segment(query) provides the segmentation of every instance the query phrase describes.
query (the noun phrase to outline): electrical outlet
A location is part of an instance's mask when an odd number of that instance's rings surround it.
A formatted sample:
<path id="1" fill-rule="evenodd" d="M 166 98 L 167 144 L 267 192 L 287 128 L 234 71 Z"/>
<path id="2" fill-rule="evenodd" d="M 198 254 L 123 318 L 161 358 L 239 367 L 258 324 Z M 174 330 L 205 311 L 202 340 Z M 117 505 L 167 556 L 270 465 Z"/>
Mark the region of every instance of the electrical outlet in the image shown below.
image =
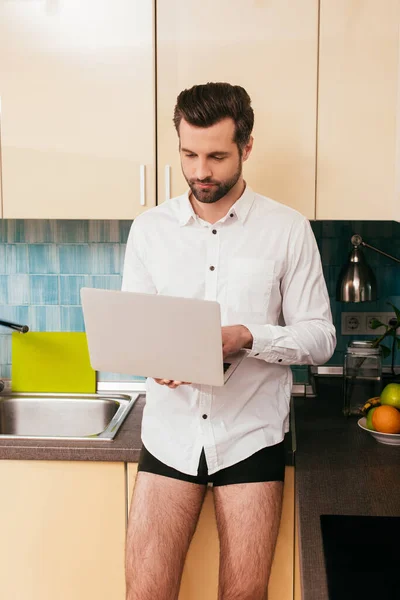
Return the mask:
<path id="1" fill-rule="evenodd" d="M 388 326 L 391 318 L 395 317 L 394 312 L 343 312 L 342 314 L 341 331 L 342 335 L 361 334 L 378 336 L 384 333 L 385 329 L 381 327 L 374 329 L 370 326 L 374 318 Z M 400 326 L 396 331 L 400 336 Z"/>
<path id="2" fill-rule="evenodd" d="M 353 312 L 343 312 L 341 316 L 342 318 L 341 327 L 341 331 L 342 335 L 361 334 L 365 329 L 365 325 L 364 320 L 363 313 Z"/>
<path id="3" fill-rule="evenodd" d="M 388 318 L 386 313 L 366 313 L 365 321 L 366 327 L 366 334 L 370 335 L 371 334 L 380 334 L 384 333 L 385 329 L 383 326 L 373 329 L 372 324 L 373 320 L 378 320 L 387 325 Z"/>
<path id="4" fill-rule="evenodd" d="M 385 331 L 383 327 L 381 327 L 374 329 L 371 327 L 371 323 L 374 318 L 380 321 L 386 325 L 388 325 L 391 318 L 395 317 L 395 314 L 391 312 L 378 312 L 376 313 L 366 313 L 366 320 L 365 318 L 366 326 L 366 334 L 371 335 L 377 335 L 381 334 Z"/>

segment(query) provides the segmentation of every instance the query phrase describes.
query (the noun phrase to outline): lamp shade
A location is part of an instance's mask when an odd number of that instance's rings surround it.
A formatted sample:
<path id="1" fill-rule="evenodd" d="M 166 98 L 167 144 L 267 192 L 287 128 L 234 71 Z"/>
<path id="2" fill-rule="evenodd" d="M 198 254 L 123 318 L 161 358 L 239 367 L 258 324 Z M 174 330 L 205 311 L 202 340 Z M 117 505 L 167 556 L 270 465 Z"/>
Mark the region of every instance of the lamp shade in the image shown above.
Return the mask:
<path id="1" fill-rule="evenodd" d="M 354 247 L 350 253 L 347 262 L 342 269 L 339 278 L 337 285 L 336 299 L 345 302 L 363 302 L 376 300 L 377 296 L 377 291 L 376 280 L 373 271 L 366 262 L 362 250 L 358 247 Z"/>

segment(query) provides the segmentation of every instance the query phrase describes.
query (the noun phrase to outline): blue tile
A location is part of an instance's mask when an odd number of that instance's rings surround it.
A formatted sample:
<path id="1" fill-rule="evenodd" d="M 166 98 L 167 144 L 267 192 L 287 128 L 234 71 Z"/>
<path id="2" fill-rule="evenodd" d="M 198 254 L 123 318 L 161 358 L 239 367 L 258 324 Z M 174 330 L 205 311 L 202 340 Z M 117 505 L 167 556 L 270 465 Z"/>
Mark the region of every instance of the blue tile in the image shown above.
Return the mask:
<path id="1" fill-rule="evenodd" d="M 63 307 L 62 305 L 61 309 L 61 331 L 85 331 L 83 316 L 81 307 Z"/>
<path id="2" fill-rule="evenodd" d="M 8 334 L 0 334 L 0 364 L 11 364 L 11 332 Z"/>
<path id="3" fill-rule="evenodd" d="M 32 273 L 54 274 L 59 272 L 58 247 L 54 244 L 49 244 L 45 245 L 41 244 L 31 244 L 28 246 L 29 262 L 29 272 Z"/>
<path id="4" fill-rule="evenodd" d="M 102 382 L 107 381 L 132 381 L 145 382 L 146 378 L 144 377 L 132 375 L 121 374 L 109 372 L 97 372 L 97 380 Z"/>
<path id="5" fill-rule="evenodd" d="M 0 304 L 7 304 L 14 305 L 29 304 L 30 300 L 29 277 L 28 275 L 20 274 L 14 275 L 0 275 Z"/>
<path id="6" fill-rule="evenodd" d="M 6 379 L 11 379 L 11 364 L 9 365 L 1 364 L 0 367 L 0 377 Z"/>
<path id="7" fill-rule="evenodd" d="M 120 234 L 119 241 L 122 243 L 126 243 L 128 238 L 128 237 L 131 227 L 133 221 L 131 220 L 120 220 L 119 223 L 119 236 Z"/>
<path id="8" fill-rule="evenodd" d="M 89 222 L 86 220 L 56 220 L 56 239 L 58 243 L 84 243 L 88 242 L 89 236 L 88 234 L 89 230 Z"/>
<path id="9" fill-rule="evenodd" d="M 125 259 L 126 249 L 126 244 L 121 244 L 120 247 L 120 260 L 119 271 L 122 276 L 123 273 L 124 263 Z"/>
<path id="10" fill-rule="evenodd" d="M 59 285 L 58 276 L 34 275 L 30 276 L 31 296 L 31 304 L 59 304 L 59 296 L 58 289 Z"/>
<path id="11" fill-rule="evenodd" d="M 0 243 L 7 243 L 7 225 L 8 221 L 5 219 L 0 219 Z"/>
<path id="12" fill-rule="evenodd" d="M 23 244 L 0 244 L 0 273 L 14 274 L 17 273 L 28 273 L 27 245 Z"/>
<path id="13" fill-rule="evenodd" d="M 88 275 L 86 276 L 83 275 L 79 276 L 70 275 L 72 276 L 60 276 L 60 305 L 80 305 L 80 289 L 83 287 L 93 287 L 92 281 L 92 277 Z"/>
<path id="14" fill-rule="evenodd" d="M 325 363 L 326 365 L 343 366 L 344 358 L 344 353 L 340 351 L 335 351 L 332 357 Z"/>
<path id="15" fill-rule="evenodd" d="M 92 286 L 96 288 L 102 289 L 113 290 L 120 290 L 122 283 L 122 276 L 118 275 L 112 275 L 104 276 L 98 275 L 92 277 Z"/>
<path id="16" fill-rule="evenodd" d="M 14 306 L 9 305 L 5 306 L 0 306 L 0 319 L 23 325 L 27 325 L 30 326 L 28 317 L 28 313 L 29 309 L 28 306 Z M 5 327 L 0 327 L 0 333 L 9 333 L 12 331 Z"/>
<path id="17" fill-rule="evenodd" d="M 90 247 L 87 245 L 59 245 L 60 274 L 91 274 L 90 253 Z"/>
<path id="18" fill-rule="evenodd" d="M 61 325 L 60 306 L 35 306 L 31 305 L 29 308 L 29 315 L 28 317 L 30 330 L 35 331 L 60 331 Z"/>
<path id="19" fill-rule="evenodd" d="M 5 225 L 6 231 L 6 241 L 10 243 L 15 242 L 26 242 L 25 235 L 25 224 L 24 220 L 18 219 L 16 220 L 7 220 Z"/>
<path id="20" fill-rule="evenodd" d="M 317 239 L 320 237 L 322 228 L 322 221 L 320 221 L 310 220 L 310 224 L 313 231 L 314 235 Z"/>
<path id="21" fill-rule="evenodd" d="M 90 273 L 97 274 L 120 274 L 121 254 L 121 248 L 119 244 L 97 244 L 95 245 L 91 245 L 90 249 L 91 255 L 91 260 Z"/>
<path id="22" fill-rule="evenodd" d="M 104 243 L 109 242 L 120 242 L 120 229 L 118 220 L 90 220 L 88 223 L 88 242 L 102 242 Z"/>
<path id="23" fill-rule="evenodd" d="M 24 221 L 24 241 L 31 243 L 54 243 L 56 240 L 56 223 L 54 220 L 42 219 L 30 219 Z"/>
<path id="24" fill-rule="evenodd" d="M 339 239 L 335 238 L 323 238 L 321 244 L 321 259 L 323 265 L 332 266 L 342 266 L 347 262 L 349 254 L 351 250 L 351 243 L 348 244 Z"/>

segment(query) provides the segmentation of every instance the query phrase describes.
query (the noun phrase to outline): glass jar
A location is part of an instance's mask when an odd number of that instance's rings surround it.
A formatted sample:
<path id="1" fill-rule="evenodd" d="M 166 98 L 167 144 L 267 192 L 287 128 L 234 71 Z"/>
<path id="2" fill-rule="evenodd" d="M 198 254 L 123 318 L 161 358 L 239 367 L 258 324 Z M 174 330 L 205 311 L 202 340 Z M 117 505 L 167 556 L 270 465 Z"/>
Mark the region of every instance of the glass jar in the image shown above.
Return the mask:
<path id="1" fill-rule="evenodd" d="M 367 400 L 380 395 L 382 387 L 382 367 L 381 348 L 373 347 L 371 341 L 357 340 L 349 343 L 344 360 L 344 400 L 343 413 L 347 416 L 362 416 L 361 408 Z"/>

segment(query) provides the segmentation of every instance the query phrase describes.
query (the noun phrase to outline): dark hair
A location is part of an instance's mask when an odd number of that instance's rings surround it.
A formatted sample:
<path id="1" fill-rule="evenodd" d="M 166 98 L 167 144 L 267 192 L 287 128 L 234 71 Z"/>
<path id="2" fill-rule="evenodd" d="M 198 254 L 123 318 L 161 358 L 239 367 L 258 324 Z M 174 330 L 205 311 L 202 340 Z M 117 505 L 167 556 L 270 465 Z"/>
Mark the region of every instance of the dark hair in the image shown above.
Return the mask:
<path id="1" fill-rule="evenodd" d="M 189 124 L 199 127 L 208 127 L 228 117 L 232 118 L 235 124 L 234 141 L 241 150 L 249 140 L 254 125 L 254 114 L 251 105 L 251 99 L 243 87 L 220 82 L 210 83 L 200 85 L 196 85 L 189 89 L 185 89 L 179 94 L 175 108 L 173 121 L 179 136 L 179 127 L 183 117 Z"/>

